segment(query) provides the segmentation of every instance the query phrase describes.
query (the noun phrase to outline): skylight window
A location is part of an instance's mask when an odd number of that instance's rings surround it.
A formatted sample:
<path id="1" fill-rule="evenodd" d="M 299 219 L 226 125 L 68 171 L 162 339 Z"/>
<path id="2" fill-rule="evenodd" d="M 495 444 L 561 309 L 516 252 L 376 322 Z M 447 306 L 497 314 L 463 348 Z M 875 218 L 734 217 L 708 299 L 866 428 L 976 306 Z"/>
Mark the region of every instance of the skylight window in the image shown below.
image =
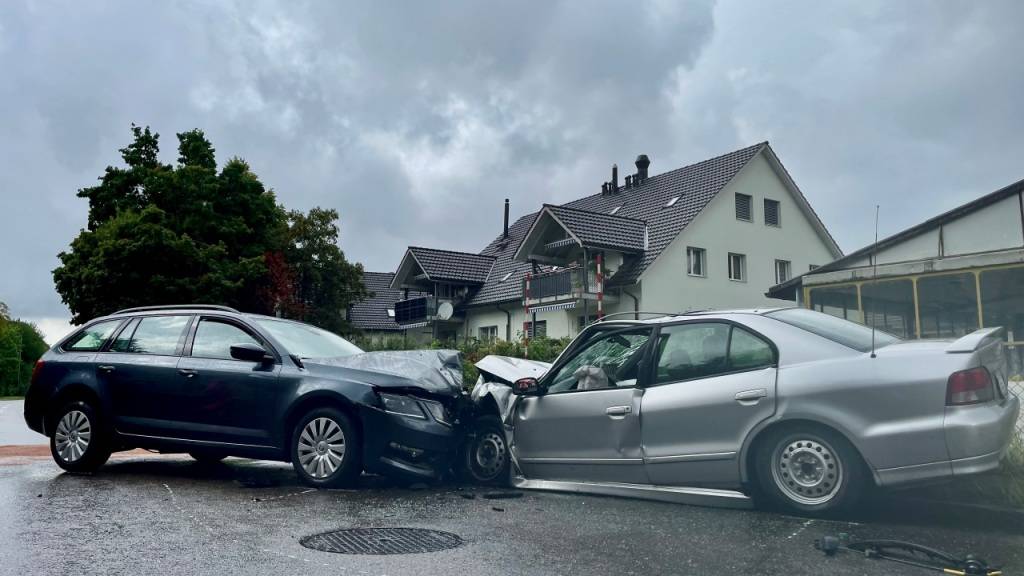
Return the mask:
<path id="1" fill-rule="evenodd" d="M 513 274 L 513 272 L 509 272 L 502 278 L 501 282 L 504 282 L 508 280 Z"/>
<path id="2" fill-rule="evenodd" d="M 619 206 L 617 206 L 612 209 L 609 214 L 611 215 L 615 215 L 623 206 L 621 205 Z"/>
<path id="3" fill-rule="evenodd" d="M 677 197 L 673 197 L 666 203 L 665 208 L 670 207 L 674 205 L 680 198 L 680 196 L 675 196 Z"/>

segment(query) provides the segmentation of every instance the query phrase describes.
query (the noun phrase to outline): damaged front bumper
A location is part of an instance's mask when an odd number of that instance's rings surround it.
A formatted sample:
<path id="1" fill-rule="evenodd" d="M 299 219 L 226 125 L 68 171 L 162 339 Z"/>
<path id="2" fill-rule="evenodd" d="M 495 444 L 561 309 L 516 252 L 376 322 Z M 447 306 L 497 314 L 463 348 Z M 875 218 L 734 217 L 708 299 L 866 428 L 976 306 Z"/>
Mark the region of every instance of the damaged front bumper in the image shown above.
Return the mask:
<path id="1" fill-rule="evenodd" d="M 377 407 L 364 407 L 362 415 L 364 442 L 364 467 L 367 471 L 413 481 L 435 481 L 441 479 L 449 470 L 461 444 L 463 433 L 457 425 L 441 422 L 428 415 L 421 418 L 389 412 Z"/>

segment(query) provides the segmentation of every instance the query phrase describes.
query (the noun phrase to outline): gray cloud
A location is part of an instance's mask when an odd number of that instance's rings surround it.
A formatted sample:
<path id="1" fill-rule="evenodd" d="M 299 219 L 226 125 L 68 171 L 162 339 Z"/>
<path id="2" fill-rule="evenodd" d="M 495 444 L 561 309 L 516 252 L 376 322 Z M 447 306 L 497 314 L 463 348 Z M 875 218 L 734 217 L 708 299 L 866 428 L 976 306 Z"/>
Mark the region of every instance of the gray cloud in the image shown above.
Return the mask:
<path id="1" fill-rule="evenodd" d="M 613 161 L 626 166 L 641 151 L 653 157 L 655 173 L 768 138 L 845 250 L 868 242 L 871 208 L 883 203 L 883 231 L 894 231 L 1020 177 L 1022 115 L 1015 110 L 1024 86 L 1019 34 L 1014 28 L 1024 15 L 1017 2 L 909 3 L 726 3 L 657 1 L 644 2 L 459 3 L 343 6 L 297 2 L 56 4 L 0 3 L 0 220 L 0 296 L 19 316 L 67 317 L 49 277 L 59 253 L 85 223 L 86 205 L 73 194 L 94 181 L 127 141 L 130 122 L 150 125 L 163 135 L 166 161 L 173 161 L 173 133 L 198 126 L 207 132 L 222 159 L 243 156 L 288 207 L 330 206 L 342 212 L 342 249 L 372 270 L 392 270 L 408 244 L 478 250 L 498 231 L 502 198 L 511 197 L 516 215 L 532 211 L 543 201 L 563 201 L 597 191 Z"/>

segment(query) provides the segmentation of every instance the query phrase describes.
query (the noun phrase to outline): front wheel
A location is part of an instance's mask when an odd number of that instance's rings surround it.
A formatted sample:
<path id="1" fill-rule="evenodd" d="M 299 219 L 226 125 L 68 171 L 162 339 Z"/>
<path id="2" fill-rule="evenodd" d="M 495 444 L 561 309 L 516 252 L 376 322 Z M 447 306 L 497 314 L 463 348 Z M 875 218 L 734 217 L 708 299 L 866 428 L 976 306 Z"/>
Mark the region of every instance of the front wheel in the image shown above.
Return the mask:
<path id="1" fill-rule="evenodd" d="M 337 409 L 325 407 L 312 410 L 300 419 L 294 428 L 291 438 L 291 458 L 294 468 L 302 481 L 311 486 L 319 488 L 333 488 L 353 485 L 362 471 L 361 446 L 357 428 L 353 424 L 349 416 Z"/>
<path id="2" fill-rule="evenodd" d="M 111 450 L 98 414 L 90 404 L 82 401 L 73 401 L 63 406 L 56 415 L 54 429 L 50 439 L 51 455 L 59 467 L 70 472 L 81 473 L 93 472 L 104 464 L 110 456 Z"/>
<path id="3" fill-rule="evenodd" d="M 497 416 L 482 416 L 474 422 L 473 430 L 466 440 L 459 462 L 459 474 L 463 479 L 474 483 L 488 485 L 505 485 L 508 481 L 510 456 L 503 424 Z"/>
<path id="4" fill-rule="evenodd" d="M 762 492 L 770 501 L 784 509 L 806 514 L 822 514 L 851 509 L 862 497 L 867 480 L 863 463 L 853 446 L 842 436 L 826 429 L 807 427 L 775 431 L 762 443 L 756 456 L 758 481 Z"/>

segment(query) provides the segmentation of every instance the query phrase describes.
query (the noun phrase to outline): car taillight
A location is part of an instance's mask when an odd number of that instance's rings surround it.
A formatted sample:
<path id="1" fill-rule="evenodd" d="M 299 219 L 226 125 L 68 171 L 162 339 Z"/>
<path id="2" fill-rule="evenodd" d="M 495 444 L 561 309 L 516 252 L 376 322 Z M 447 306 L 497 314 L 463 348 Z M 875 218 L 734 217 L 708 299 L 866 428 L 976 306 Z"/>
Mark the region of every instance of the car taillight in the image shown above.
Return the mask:
<path id="1" fill-rule="evenodd" d="M 979 367 L 956 372 L 949 377 L 947 385 L 947 406 L 968 405 L 990 401 L 994 399 L 994 390 L 992 381 L 988 370 L 983 367 Z"/>
<path id="2" fill-rule="evenodd" d="M 44 365 L 44 361 L 40 358 L 34 365 L 32 373 L 30 383 L 34 384 L 41 370 Z"/>

